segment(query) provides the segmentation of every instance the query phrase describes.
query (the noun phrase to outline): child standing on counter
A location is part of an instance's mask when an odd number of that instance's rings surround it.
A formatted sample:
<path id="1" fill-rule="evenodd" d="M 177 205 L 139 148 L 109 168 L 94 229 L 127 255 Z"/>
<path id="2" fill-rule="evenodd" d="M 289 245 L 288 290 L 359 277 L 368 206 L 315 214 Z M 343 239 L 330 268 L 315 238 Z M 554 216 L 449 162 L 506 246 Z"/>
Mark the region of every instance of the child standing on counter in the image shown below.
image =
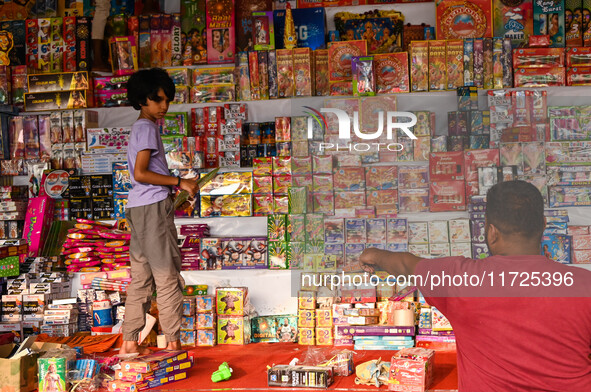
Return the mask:
<path id="1" fill-rule="evenodd" d="M 151 352 L 146 348 L 138 345 L 139 333 L 144 329 L 146 314 L 150 308 L 151 298 L 156 288 L 160 321 L 167 343 L 166 349 L 177 350 L 181 348 L 180 333 L 182 310 L 182 293 L 184 282 L 181 276 L 181 258 L 174 218 L 174 204 L 172 196 L 172 187 L 177 186 L 193 195 L 198 191 L 197 179 L 183 179 L 170 175 L 160 134 L 156 121 L 164 117 L 168 110 L 170 101 L 174 100 L 175 86 L 167 72 L 158 68 L 139 71 L 132 75 L 128 83 L 128 99 L 134 108 L 140 111 L 139 119 L 133 124 L 128 145 L 128 162 L 132 188 L 129 193 L 126 214 L 127 221 L 131 230 L 130 255 L 132 279 L 127 294 L 125 317 L 123 328 L 123 343 L 119 354 L 136 353 L 145 354 Z"/>

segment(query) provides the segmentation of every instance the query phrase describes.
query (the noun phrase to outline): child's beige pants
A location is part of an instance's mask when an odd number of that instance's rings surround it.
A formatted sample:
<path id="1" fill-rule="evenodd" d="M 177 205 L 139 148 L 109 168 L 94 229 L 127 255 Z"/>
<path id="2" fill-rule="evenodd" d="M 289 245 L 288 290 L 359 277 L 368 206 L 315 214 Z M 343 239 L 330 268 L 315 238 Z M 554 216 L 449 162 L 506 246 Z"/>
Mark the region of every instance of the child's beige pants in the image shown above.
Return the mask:
<path id="1" fill-rule="evenodd" d="M 159 314 L 159 321 L 167 342 L 175 341 L 180 338 L 180 332 L 184 281 L 180 275 L 181 265 L 181 255 L 178 245 L 177 231 L 174 222 L 174 210 L 173 201 L 170 197 L 162 201 L 148 205 L 130 208 L 126 210 L 126 217 L 131 231 L 130 256 L 132 280 L 127 290 L 127 298 L 125 306 L 125 318 L 123 326 L 123 341 L 137 341 L 140 333 L 145 324 L 145 315 L 149 311 L 151 299 L 155 288 L 157 295 L 157 302 Z"/>

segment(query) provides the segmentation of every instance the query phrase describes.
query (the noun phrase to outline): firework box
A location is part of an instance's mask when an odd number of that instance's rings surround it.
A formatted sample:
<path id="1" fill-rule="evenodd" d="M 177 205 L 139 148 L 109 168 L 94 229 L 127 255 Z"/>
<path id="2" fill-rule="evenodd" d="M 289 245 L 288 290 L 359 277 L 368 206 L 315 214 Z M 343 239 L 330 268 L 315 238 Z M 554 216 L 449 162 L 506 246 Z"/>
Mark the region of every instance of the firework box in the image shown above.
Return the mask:
<path id="1" fill-rule="evenodd" d="M 533 0 L 517 0 L 513 1 L 493 0 L 494 19 L 493 32 L 495 37 L 509 38 L 512 42 L 513 47 L 518 47 L 523 43 L 527 43 L 529 38 L 533 33 Z"/>
<path id="2" fill-rule="evenodd" d="M 42 196 L 40 197 L 29 199 L 29 204 L 25 221 L 25 226 L 23 234 L 23 238 L 27 239 L 30 245 L 28 255 L 30 257 L 36 257 L 41 250 L 43 244 L 47 233 L 51 224 L 54 208 L 54 200 L 47 196 Z"/>
<path id="3" fill-rule="evenodd" d="M 446 71 L 447 75 L 447 90 L 453 90 L 464 85 L 463 80 L 464 65 L 463 54 L 463 40 L 448 40 L 446 50 L 446 61 L 447 67 Z"/>
<path id="4" fill-rule="evenodd" d="M 442 40 L 428 40 L 429 76 L 429 91 L 445 90 L 447 85 L 446 70 L 446 41 Z"/>
<path id="5" fill-rule="evenodd" d="M 385 94 L 409 92 L 408 56 L 408 52 L 400 52 L 398 53 L 378 54 L 374 55 L 374 72 L 376 77 L 377 91 L 378 94 Z"/>
<path id="6" fill-rule="evenodd" d="M 309 96 L 313 95 L 312 70 L 313 66 L 312 57 L 312 51 L 308 48 L 297 48 L 293 50 L 293 65 L 295 89 L 295 96 Z"/>
<path id="7" fill-rule="evenodd" d="M 87 90 L 74 90 L 72 91 L 64 91 L 35 93 L 25 93 L 25 111 L 51 111 L 63 109 L 72 109 L 87 108 Z"/>
<path id="8" fill-rule="evenodd" d="M 436 8 L 437 28 L 436 35 L 437 39 L 458 39 L 471 38 L 492 37 L 492 7 L 491 0 L 473 0 L 469 1 L 459 0 L 441 0 L 436 2 Z"/>
<path id="9" fill-rule="evenodd" d="M 430 183 L 429 202 L 430 212 L 451 211 L 463 211 L 466 209 L 465 192 L 465 185 L 464 181 L 435 181 Z"/>
<path id="10" fill-rule="evenodd" d="M 564 1 L 552 0 L 533 0 L 533 35 L 549 35 L 551 40 L 551 47 L 565 47 L 565 19 L 564 15 L 565 5 Z"/>
<path id="11" fill-rule="evenodd" d="M 568 264 L 572 262 L 571 254 L 572 248 L 572 237 L 566 235 L 556 234 L 551 235 L 546 235 L 542 237 L 541 254 L 559 263 Z"/>
<path id="12" fill-rule="evenodd" d="M 250 343 L 251 335 L 251 329 L 250 318 L 246 316 L 242 317 L 222 316 L 218 316 L 217 329 L 217 344 L 240 345 L 244 345 Z"/>
<path id="13" fill-rule="evenodd" d="M 329 79 L 331 82 L 340 81 L 349 81 L 352 79 L 351 62 L 352 57 L 367 56 L 367 44 L 365 40 L 357 40 L 355 41 L 343 41 L 331 43 L 328 50 L 329 56 Z"/>
<path id="14" fill-rule="evenodd" d="M 118 153 L 122 153 L 126 152 L 129 135 L 131 131 L 131 128 L 123 127 L 121 128 L 88 128 L 86 138 L 87 142 L 86 151 L 89 153 L 111 154 Z"/>
<path id="15" fill-rule="evenodd" d="M 326 48 L 325 43 L 325 37 L 327 33 L 326 26 L 326 15 L 324 7 L 299 9 L 292 9 L 292 15 L 294 22 L 297 38 L 297 47 L 307 47 L 313 50 Z M 285 10 L 276 10 L 273 14 L 274 25 L 275 29 L 275 36 L 279 38 L 275 43 L 276 49 L 284 49 L 283 39 L 285 28 Z"/>
<path id="16" fill-rule="evenodd" d="M 26 48 L 25 33 L 25 20 L 10 20 L 8 21 L 2 21 L 0 28 L 1 34 L 9 34 L 12 36 L 13 46 L 8 48 L 8 60 L 9 64 L 4 64 L 13 66 L 18 65 L 25 65 L 25 52 Z"/>
<path id="17" fill-rule="evenodd" d="M 252 12 L 252 42 L 253 40 L 255 50 L 275 50 L 275 40 L 273 16 L 273 11 L 267 11 L 265 12 Z"/>
<path id="18" fill-rule="evenodd" d="M 293 49 L 280 49 L 276 51 L 277 67 L 278 96 L 281 98 L 292 97 L 294 94 L 294 81 Z"/>
<path id="19" fill-rule="evenodd" d="M 268 386 L 292 387 L 301 388 L 320 388 L 325 389 L 333 383 L 333 367 L 300 366 L 280 365 L 275 365 L 267 371 Z"/>
<path id="20" fill-rule="evenodd" d="M 427 91 L 429 86 L 429 58 L 428 41 L 412 41 L 410 47 L 410 73 L 411 91 L 415 92 L 422 91 Z"/>
<path id="21" fill-rule="evenodd" d="M 31 93 L 76 90 L 89 90 L 89 84 L 88 73 L 85 71 L 80 71 L 78 72 L 71 72 L 47 74 L 39 74 L 27 75 L 28 92 Z"/>
<path id="22" fill-rule="evenodd" d="M 207 51 L 208 63 L 212 64 L 221 63 L 233 63 L 235 55 L 235 34 L 234 11 L 234 0 L 206 0 L 207 36 Z"/>
<path id="23" fill-rule="evenodd" d="M 164 350 L 152 353 L 121 362 L 121 370 L 126 372 L 145 373 L 152 372 L 170 366 L 170 364 L 184 360 L 189 357 L 188 356 L 187 352 L 183 350 L 171 351 L 173 350 Z"/>
<path id="24" fill-rule="evenodd" d="M 429 179 L 432 181 L 460 180 L 464 180 L 464 152 L 462 151 L 454 152 L 431 153 L 429 161 Z"/>
<path id="25" fill-rule="evenodd" d="M 138 59 L 136 41 L 135 36 L 129 36 L 125 37 L 112 37 L 109 41 L 109 50 L 113 74 L 118 75 L 125 75 L 134 73 L 138 68 Z"/>
<path id="26" fill-rule="evenodd" d="M 395 391 L 423 391 L 427 390 L 433 381 L 433 367 L 435 351 L 430 349 L 416 348 L 404 348 L 394 355 L 391 359 L 391 365 L 389 377 L 389 389 Z"/>
<path id="27" fill-rule="evenodd" d="M 190 65 L 203 64 L 207 63 L 207 58 L 206 43 L 203 39 L 206 31 L 205 1 L 182 0 L 181 3 L 181 30 L 187 37 L 187 41 L 182 49 L 183 55 L 183 61 L 185 65 Z M 150 40 L 148 27 L 146 39 L 149 47 Z M 191 50 L 187 50 L 189 42 L 191 45 Z"/>
<path id="28" fill-rule="evenodd" d="M 329 95 L 328 74 L 328 49 L 318 49 L 313 51 L 314 61 L 315 81 L 314 90 L 314 94 L 318 96 L 325 96 Z"/>

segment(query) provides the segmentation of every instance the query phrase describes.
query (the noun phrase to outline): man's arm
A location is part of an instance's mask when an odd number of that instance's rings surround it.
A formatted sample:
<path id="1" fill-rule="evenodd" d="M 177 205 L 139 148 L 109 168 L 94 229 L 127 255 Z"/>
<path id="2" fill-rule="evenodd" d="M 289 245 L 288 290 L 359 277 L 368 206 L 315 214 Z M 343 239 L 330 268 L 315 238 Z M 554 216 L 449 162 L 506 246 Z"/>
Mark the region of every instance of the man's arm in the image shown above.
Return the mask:
<path id="1" fill-rule="evenodd" d="M 148 149 L 142 150 L 137 153 L 134 171 L 134 177 L 136 181 L 153 185 L 176 186 L 178 182 L 178 178 L 173 176 L 169 176 L 156 173 L 148 169 L 151 156 L 151 150 Z M 187 191 L 192 195 L 195 195 L 199 188 L 195 179 L 181 179 L 180 184 L 180 188 Z"/>
<path id="2" fill-rule="evenodd" d="M 421 258 L 407 252 L 396 252 L 396 253 L 376 248 L 367 248 L 361 255 L 359 259 L 366 270 L 372 273 L 374 269 L 383 270 L 394 276 L 403 275 L 410 275 L 414 274 L 416 266 L 421 259 Z"/>

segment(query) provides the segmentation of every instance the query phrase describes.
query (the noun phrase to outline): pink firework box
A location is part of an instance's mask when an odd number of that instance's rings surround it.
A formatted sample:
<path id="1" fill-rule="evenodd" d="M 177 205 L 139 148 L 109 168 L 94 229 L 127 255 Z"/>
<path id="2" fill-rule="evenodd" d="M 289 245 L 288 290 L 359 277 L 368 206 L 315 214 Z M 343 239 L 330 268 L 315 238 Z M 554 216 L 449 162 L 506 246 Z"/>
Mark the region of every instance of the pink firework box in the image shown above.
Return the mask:
<path id="1" fill-rule="evenodd" d="M 431 182 L 430 187 L 429 198 L 430 212 L 453 211 L 463 211 L 466 209 L 465 190 L 465 185 L 464 181 L 440 181 L 436 182 Z"/>
<path id="2" fill-rule="evenodd" d="M 29 199 L 29 201 L 25 221 L 25 226 L 23 234 L 23 238 L 27 239 L 29 246 L 28 257 L 37 257 L 44 244 L 46 235 L 53 219 L 54 209 L 54 200 L 46 195 Z"/>
<path id="3" fill-rule="evenodd" d="M 473 150 L 464 152 L 465 174 L 466 183 L 478 182 L 478 167 L 500 166 L 499 149 L 486 149 L 484 150 Z"/>
<path id="4" fill-rule="evenodd" d="M 585 236 L 591 233 L 589 232 L 590 227 L 588 226 L 580 226 L 568 225 L 568 235 L 575 236 Z"/>
<path id="5" fill-rule="evenodd" d="M 405 391 L 422 392 L 427 390 L 433 381 L 433 364 L 435 351 L 431 349 L 418 348 L 402 349 L 391 358 L 391 365 L 389 379 L 389 390 L 394 391 Z"/>
<path id="6" fill-rule="evenodd" d="M 235 39 L 234 0 L 206 0 L 207 50 L 208 64 L 230 63 L 234 62 L 235 52 Z"/>
<path id="7" fill-rule="evenodd" d="M 458 152 L 453 152 L 431 153 L 429 161 L 429 177 L 431 181 L 464 180 L 464 151 L 456 151 Z"/>
<path id="8" fill-rule="evenodd" d="M 363 40 L 356 40 L 352 41 L 343 41 L 331 43 L 328 50 L 329 60 L 329 81 L 350 81 L 352 78 L 351 61 L 352 57 L 365 56 L 367 55 L 367 41 Z"/>
<path id="9" fill-rule="evenodd" d="M 573 249 L 574 257 L 573 263 L 576 264 L 587 264 L 591 262 L 591 250 L 579 250 L 575 249 L 574 251 Z"/>
<path id="10" fill-rule="evenodd" d="M 573 249 L 578 250 L 590 250 L 591 248 L 591 235 L 575 235 L 571 238 L 573 238 Z"/>
<path id="11" fill-rule="evenodd" d="M 377 93 L 380 94 L 388 94 L 409 92 L 408 53 L 406 52 L 400 52 L 398 53 L 378 54 L 374 55 L 374 71 L 376 75 Z"/>

